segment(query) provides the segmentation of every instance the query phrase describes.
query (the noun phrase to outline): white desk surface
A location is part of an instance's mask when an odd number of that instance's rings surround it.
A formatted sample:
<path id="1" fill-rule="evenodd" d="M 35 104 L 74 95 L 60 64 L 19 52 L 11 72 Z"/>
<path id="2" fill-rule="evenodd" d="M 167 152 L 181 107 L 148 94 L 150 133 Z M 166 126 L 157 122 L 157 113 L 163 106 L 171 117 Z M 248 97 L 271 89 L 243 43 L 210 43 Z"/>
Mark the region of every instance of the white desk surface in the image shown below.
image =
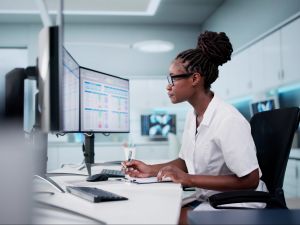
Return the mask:
<path id="1" fill-rule="evenodd" d="M 87 186 L 96 187 L 105 190 L 127 197 L 130 200 L 110 202 L 93 203 L 77 197 L 68 193 L 60 193 L 44 182 L 37 182 L 35 189 L 39 191 L 51 191 L 56 193 L 54 195 L 44 194 L 36 194 L 35 199 L 44 202 L 49 203 L 75 211 L 85 215 L 102 221 L 108 224 L 177 224 L 178 222 L 181 205 L 182 191 L 180 184 L 170 183 L 136 184 L 111 178 L 107 181 L 95 182 L 85 182 L 86 176 L 65 176 L 58 176 L 52 177 L 61 187 L 70 186 Z M 39 212 L 35 214 L 34 223 L 44 224 L 63 223 L 83 223 L 92 222 L 81 218 L 72 217 L 67 213 L 57 210 L 43 210 L 39 209 Z M 102 168 L 115 169 L 119 169 L 121 166 L 98 166 L 93 168 L 93 174 L 102 170 Z M 68 168 L 59 171 L 86 173 L 85 171 L 80 171 Z"/>

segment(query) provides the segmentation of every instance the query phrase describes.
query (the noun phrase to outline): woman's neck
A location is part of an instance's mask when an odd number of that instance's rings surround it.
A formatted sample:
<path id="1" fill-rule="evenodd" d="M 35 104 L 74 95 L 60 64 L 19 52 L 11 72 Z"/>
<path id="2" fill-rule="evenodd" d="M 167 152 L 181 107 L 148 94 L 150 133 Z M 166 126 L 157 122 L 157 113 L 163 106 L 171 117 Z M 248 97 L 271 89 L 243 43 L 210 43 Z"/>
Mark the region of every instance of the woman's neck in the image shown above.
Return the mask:
<path id="1" fill-rule="evenodd" d="M 201 92 L 195 93 L 195 94 L 191 100 L 189 102 L 193 107 L 197 116 L 197 117 L 202 118 L 204 113 L 206 110 L 208 106 L 214 95 L 215 94 L 211 91 L 209 90 L 205 92 Z"/>

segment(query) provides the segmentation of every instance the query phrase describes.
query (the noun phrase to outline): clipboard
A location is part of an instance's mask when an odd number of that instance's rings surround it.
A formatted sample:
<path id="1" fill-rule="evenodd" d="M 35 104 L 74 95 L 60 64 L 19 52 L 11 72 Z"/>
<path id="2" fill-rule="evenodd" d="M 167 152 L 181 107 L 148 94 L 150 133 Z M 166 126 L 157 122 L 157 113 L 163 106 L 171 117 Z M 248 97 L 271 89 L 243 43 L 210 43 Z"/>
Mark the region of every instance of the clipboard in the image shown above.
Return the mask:
<path id="1" fill-rule="evenodd" d="M 161 181 L 159 181 L 158 182 L 157 177 L 140 178 L 129 177 L 126 177 L 127 180 L 133 183 L 142 184 L 158 183 L 172 182 L 173 181 L 169 178 L 166 178 Z"/>

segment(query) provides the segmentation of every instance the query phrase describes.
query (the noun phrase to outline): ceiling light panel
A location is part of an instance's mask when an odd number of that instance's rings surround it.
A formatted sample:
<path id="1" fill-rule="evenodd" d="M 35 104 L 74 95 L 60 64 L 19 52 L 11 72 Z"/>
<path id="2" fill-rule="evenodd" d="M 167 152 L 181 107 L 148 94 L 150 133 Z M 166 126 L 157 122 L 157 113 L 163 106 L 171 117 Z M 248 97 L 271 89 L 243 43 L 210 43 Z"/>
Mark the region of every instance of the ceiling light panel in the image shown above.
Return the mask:
<path id="1" fill-rule="evenodd" d="M 149 16 L 154 15 L 160 3 L 160 0 L 64 0 L 64 13 L 70 15 L 132 15 Z M 37 5 L 35 0 L 0 0 L 0 13 L 13 14 L 37 14 L 39 13 Z M 58 8 L 59 0 L 46 0 L 47 6 L 50 13 L 56 13 Z"/>

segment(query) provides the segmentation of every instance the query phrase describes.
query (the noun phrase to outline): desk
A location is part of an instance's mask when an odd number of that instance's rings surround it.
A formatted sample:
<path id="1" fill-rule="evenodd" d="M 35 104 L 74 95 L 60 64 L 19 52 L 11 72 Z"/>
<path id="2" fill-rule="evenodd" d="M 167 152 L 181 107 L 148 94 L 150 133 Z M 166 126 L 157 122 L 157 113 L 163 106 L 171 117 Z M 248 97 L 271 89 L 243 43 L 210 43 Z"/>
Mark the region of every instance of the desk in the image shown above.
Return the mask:
<path id="1" fill-rule="evenodd" d="M 192 211 L 188 213 L 188 223 L 191 225 L 199 225 L 203 224 L 207 225 L 214 224 L 212 225 L 219 224 L 239 224 L 243 225 L 243 224 L 247 225 L 254 224 L 300 224 L 300 210 L 271 209 L 252 209 L 250 210 L 229 210 L 207 211 Z"/>
<path id="2" fill-rule="evenodd" d="M 117 180 L 111 177 L 108 181 L 96 182 L 85 182 L 86 176 L 67 176 L 60 176 L 52 177 L 60 186 L 64 188 L 69 185 L 80 186 L 90 186 L 100 188 L 126 197 L 130 200 L 123 201 L 96 203 L 91 203 L 68 193 L 59 193 L 50 186 L 40 182 L 36 185 L 36 190 L 41 191 L 51 191 L 56 193 L 54 195 L 40 194 L 36 194 L 35 198 L 39 201 L 59 206 L 77 212 L 104 222 L 108 224 L 177 224 L 179 217 L 181 205 L 181 198 L 182 190 L 180 184 L 170 183 L 138 184 Z M 50 210 L 49 212 L 43 212 L 43 216 L 38 216 L 34 219 L 34 223 L 48 224 L 53 223 L 70 223 L 75 221 L 68 221 L 67 216 L 61 216 L 62 212 Z M 93 173 L 100 172 L 103 168 L 114 169 L 120 169 L 120 166 L 98 166 L 93 168 Z M 59 173 L 64 171 L 55 171 Z M 69 168 L 67 171 L 72 172 Z"/>

